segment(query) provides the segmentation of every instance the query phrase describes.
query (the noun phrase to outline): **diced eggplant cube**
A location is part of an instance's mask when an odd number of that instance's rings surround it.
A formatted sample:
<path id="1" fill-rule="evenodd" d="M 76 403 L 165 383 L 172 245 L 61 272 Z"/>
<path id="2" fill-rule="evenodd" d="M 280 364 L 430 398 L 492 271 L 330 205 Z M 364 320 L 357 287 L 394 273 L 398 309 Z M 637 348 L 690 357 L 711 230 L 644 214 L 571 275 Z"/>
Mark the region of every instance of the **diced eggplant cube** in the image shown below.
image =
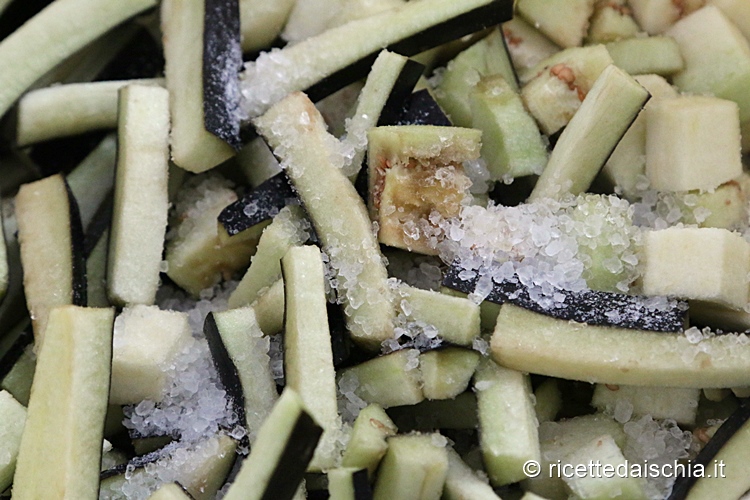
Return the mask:
<path id="1" fill-rule="evenodd" d="M 441 496 L 448 469 L 448 459 L 445 438 L 437 434 L 427 435 L 409 435 L 395 436 L 389 439 L 389 448 L 380 467 L 374 493 L 374 500 L 408 500 L 412 499 L 429 500 L 438 500 Z"/>
<path id="2" fill-rule="evenodd" d="M 643 273 L 643 292 L 648 295 L 671 295 L 741 309 L 748 303 L 748 272 L 750 272 L 750 244 L 739 235 L 723 229 L 711 228 L 670 228 L 664 230 L 647 232 L 645 236 L 644 247 L 645 267 Z"/>
<path id="3" fill-rule="evenodd" d="M 646 109 L 647 126 L 646 141 L 646 173 L 652 188 L 665 191 L 712 190 L 722 184 L 740 176 L 742 172 L 739 113 L 736 103 L 727 100 L 702 96 L 686 96 L 681 98 L 657 100 Z"/>
<path id="4" fill-rule="evenodd" d="M 170 364 L 191 339 L 191 330 L 186 313 L 161 310 L 154 306 L 138 306 L 124 309 L 116 319 L 113 344 L 112 378 L 110 396 L 110 404 L 135 404 L 146 399 L 157 401 L 161 400 L 167 381 L 167 370 Z"/>

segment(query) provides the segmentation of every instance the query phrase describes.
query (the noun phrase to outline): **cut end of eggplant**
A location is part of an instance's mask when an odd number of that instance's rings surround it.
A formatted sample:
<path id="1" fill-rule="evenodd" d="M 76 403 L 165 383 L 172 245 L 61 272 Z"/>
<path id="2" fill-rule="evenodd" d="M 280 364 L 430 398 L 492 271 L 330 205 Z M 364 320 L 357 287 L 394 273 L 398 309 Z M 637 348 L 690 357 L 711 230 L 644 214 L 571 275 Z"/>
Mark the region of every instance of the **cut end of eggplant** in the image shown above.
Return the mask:
<path id="1" fill-rule="evenodd" d="M 559 319 L 569 320 L 592 325 L 618 327 L 638 330 L 662 332 L 682 332 L 685 326 L 687 317 L 687 304 L 683 301 L 669 299 L 667 307 L 649 307 L 648 298 L 616 293 L 588 290 L 577 292 L 562 290 L 556 290 L 566 298 L 555 307 L 545 307 L 531 297 L 526 287 L 515 279 L 495 283 L 486 300 L 497 304 L 510 303 L 529 310 Z M 443 279 L 444 286 L 469 294 L 474 292 L 479 279 L 475 272 L 473 278 L 462 278 L 463 268 L 454 264 L 446 272 Z"/>
<path id="2" fill-rule="evenodd" d="M 203 92 L 204 124 L 207 131 L 223 140 L 238 151 L 242 145 L 240 134 L 240 100 L 239 77 L 242 65 L 242 52 L 240 42 L 239 0 L 205 0 L 205 9 L 203 43 Z"/>

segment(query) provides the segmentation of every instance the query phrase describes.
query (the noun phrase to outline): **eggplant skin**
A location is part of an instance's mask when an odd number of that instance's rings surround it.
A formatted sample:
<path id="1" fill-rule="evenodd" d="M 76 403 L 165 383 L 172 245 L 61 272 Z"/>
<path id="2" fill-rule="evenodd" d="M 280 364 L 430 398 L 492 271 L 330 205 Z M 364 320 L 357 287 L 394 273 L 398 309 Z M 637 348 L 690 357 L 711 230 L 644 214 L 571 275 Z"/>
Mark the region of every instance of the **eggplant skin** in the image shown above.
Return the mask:
<path id="1" fill-rule="evenodd" d="M 387 50 L 409 57 L 416 55 L 424 51 L 473 33 L 492 27 L 509 20 L 513 17 L 513 0 L 496 0 L 490 3 L 438 24 L 388 46 Z M 339 90 L 349 84 L 365 77 L 381 50 L 365 56 L 348 66 L 343 68 L 308 88 L 305 92 L 311 100 L 315 102 Z"/>
<path id="2" fill-rule="evenodd" d="M 242 66 L 242 54 L 240 36 L 240 12 L 238 0 L 205 0 L 203 43 L 203 97 L 204 125 L 207 131 L 226 142 L 236 150 L 241 148 L 239 108 L 240 104 L 239 76 Z"/>
<path id="3" fill-rule="evenodd" d="M 639 330 L 672 333 L 682 332 L 686 323 L 688 307 L 684 301 L 671 300 L 669 310 L 651 310 L 643 306 L 644 298 L 630 295 L 590 290 L 575 292 L 563 290 L 557 291 L 565 295 L 565 301 L 555 308 L 544 308 L 530 298 L 527 288 L 515 279 L 493 284 L 493 288 L 486 300 L 499 304 L 507 302 L 526 309 L 562 320 L 570 320 L 586 324 L 601 326 L 609 326 Z M 474 291 L 479 277 L 464 279 L 459 277 L 463 269 L 459 264 L 454 264 L 445 272 L 442 285 L 468 294 Z"/>
<path id="4" fill-rule="evenodd" d="M 302 411 L 297 420 L 280 457 L 263 493 L 262 500 L 291 500 L 295 494 L 307 467 L 313 456 L 315 449 L 322 434 L 323 430 L 306 411 Z"/>
<path id="5" fill-rule="evenodd" d="M 747 436 L 747 432 L 737 432 L 747 425 L 750 418 L 750 398 L 741 399 L 739 407 L 734 412 L 718 429 L 714 435 L 693 461 L 693 464 L 702 464 L 706 471 L 712 471 L 714 460 L 718 453 L 734 439 L 740 440 Z M 692 489 L 702 478 L 690 475 L 677 477 L 671 493 L 667 500 L 684 500 L 689 496 Z"/>
<path id="6" fill-rule="evenodd" d="M 209 346 L 209 349 L 221 383 L 232 403 L 232 407 L 237 414 L 241 422 L 245 422 L 245 401 L 240 378 L 237 370 L 223 342 L 216 322 L 213 313 L 209 313 L 205 319 L 203 331 Z"/>
<path id="7" fill-rule="evenodd" d="M 272 177 L 247 193 L 241 198 L 228 206 L 220 213 L 218 220 L 229 235 L 233 236 L 263 222 L 271 219 L 283 208 L 289 203 L 299 204 L 297 196 L 283 172 Z"/>
<path id="8" fill-rule="evenodd" d="M 70 218 L 71 244 L 72 301 L 73 305 L 87 307 L 87 284 L 86 265 L 85 238 L 81 220 L 79 208 L 75 197 L 66 180 L 65 185 L 68 197 Z"/>

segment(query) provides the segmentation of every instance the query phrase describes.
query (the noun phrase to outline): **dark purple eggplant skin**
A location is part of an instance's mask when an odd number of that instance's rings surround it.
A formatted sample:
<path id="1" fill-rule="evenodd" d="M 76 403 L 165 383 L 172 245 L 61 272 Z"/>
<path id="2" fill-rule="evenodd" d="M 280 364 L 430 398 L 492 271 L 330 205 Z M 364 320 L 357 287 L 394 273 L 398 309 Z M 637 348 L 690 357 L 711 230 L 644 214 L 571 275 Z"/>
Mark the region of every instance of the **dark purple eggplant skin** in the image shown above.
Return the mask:
<path id="1" fill-rule="evenodd" d="M 413 60 L 409 59 L 402 69 L 384 105 L 377 123 L 378 126 L 389 125 L 395 124 L 398 120 L 403 112 L 404 104 L 410 97 L 416 84 L 426 68 L 423 65 Z"/>
<path id="2" fill-rule="evenodd" d="M 282 172 L 272 177 L 247 193 L 238 200 L 224 208 L 217 219 L 231 237 L 235 235 L 265 221 L 272 219 L 280 210 L 290 203 L 299 204 L 299 201 L 285 174 Z M 255 208 L 249 215 L 245 209 L 250 206 Z"/>
<path id="3" fill-rule="evenodd" d="M 500 24 L 511 19 L 513 15 L 513 1 L 505 0 L 497 0 L 489 4 L 478 8 L 456 17 L 443 23 L 438 24 L 412 36 L 386 47 L 390 51 L 409 57 L 413 56 L 427 50 L 462 37 Z M 353 82 L 365 77 L 377 56 L 379 51 L 368 55 L 349 66 L 342 69 L 308 88 L 305 92 L 314 102 L 327 96 Z"/>
<path id="4" fill-rule="evenodd" d="M 473 10 L 442 23 L 438 24 L 412 36 L 396 42 L 384 49 L 409 57 L 413 56 L 427 50 L 460 38 L 464 36 L 495 26 L 512 19 L 514 1 L 510 0 L 496 0 L 491 3 Z M 352 83 L 361 79 L 366 76 L 380 51 L 376 51 L 323 79 L 304 91 L 313 102 L 320 100 Z M 258 136 L 250 124 L 241 131 L 243 143 Z"/>
<path id="5" fill-rule="evenodd" d="M 87 283 L 86 266 L 85 239 L 78 206 L 76 199 L 66 181 L 65 185 L 68 197 L 70 218 L 71 243 L 72 285 L 72 304 L 79 306 L 87 306 Z"/>
<path id="6" fill-rule="evenodd" d="M 226 142 L 236 150 L 240 149 L 242 145 L 240 134 L 240 116 L 239 112 L 240 102 L 239 75 L 242 68 L 242 54 L 240 36 L 239 0 L 205 0 L 203 43 L 203 97 L 204 125 L 207 131 Z"/>
<path id="7" fill-rule="evenodd" d="M 446 126 L 452 126 L 453 124 L 439 105 L 434 99 L 428 90 L 425 89 L 412 93 L 405 102 L 401 113 L 395 125 L 423 125 Z"/>
<path id="8" fill-rule="evenodd" d="M 294 496 L 303 479 L 305 471 L 313 456 L 316 447 L 322 434 L 323 430 L 306 411 L 301 412 L 287 441 L 283 451 L 268 481 L 264 492 L 260 499 L 265 500 L 291 500 Z"/>
<path id="9" fill-rule="evenodd" d="M 243 424 L 245 423 L 245 402 L 240 377 L 232 359 L 225 347 L 215 320 L 213 313 L 209 313 L 204 322 L 203 331 L 207 341 L 212 358 L 218 374 L 221 385 L 225 389 L 235 411 Z"/>
<path id="10" fill-rule="evenodd" d="M 750 418 L 750 398 L 743 398 L 739 406 L 729 418 L 721 425 L 713 436 L 692 462 L 694 464 L 699 464 L 703 465 L 706 471 L 712 471 L 713 467 L 714 457 L 721 451 L 723 447 L 730 443 L 734 437 L 738 435 L 738 431 L 747 425 Z M 689 495 L 690 491 L 702 478 L 697 477 L 680 475 L 676 480 L 668 500 L 684 500 Z"/>
<path id="11" fill-rule="evenodd" d="M 486 300 L 497 304 L 510 303 L 523 308 L 559 319 L 594 325 L 670 333 L 683 332 L 687 317 L 687 303 L 673 299 L 671 308 L 667 311 L 651 311 L 639 306 L 644 298 L 630 295 L 590 290 L 575 292 L 560 290 L 566 297 L 560 307 L 546 309 L 530 298 L 526 287 L 515 280 L 507 280 L 500 283 L 493 283 L 493 288 Z M 453 265 L 444 274 L 442 285 L 466 293 L 472 293 L 476 286 L 478 278 L 462 279 L 458 276 L 462 270 L 461 266 Z M 613 311 L 619 313 L 619 319 L 615 321 L 605 314 Z"/>

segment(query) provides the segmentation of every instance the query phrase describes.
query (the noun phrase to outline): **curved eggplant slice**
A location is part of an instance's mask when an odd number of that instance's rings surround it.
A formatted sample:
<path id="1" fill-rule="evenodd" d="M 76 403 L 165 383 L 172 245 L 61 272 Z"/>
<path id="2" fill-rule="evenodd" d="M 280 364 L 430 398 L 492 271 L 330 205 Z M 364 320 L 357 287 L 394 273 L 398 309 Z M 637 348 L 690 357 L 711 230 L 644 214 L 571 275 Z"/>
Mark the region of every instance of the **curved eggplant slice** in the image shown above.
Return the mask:
<path id="1" fill-rule="evenodd" d="M 515 279 L 497 283 L 493 282 L 493 287 L 486 300 L 497 304 L 510 303 L 529 310 L 559 319 L 570 320 L 591 325 L 608 326 L 640 330 L 662 332 L 681 332 L 685 327 L 687 316 L 687 304 L 683 301 L 669 300 L 669 309 L 650 309 L 645 302 L 649 298 L 609 292 L 587 290 L 578 292 L 563 290 L 555 291 L 565 296 L 565 300 L 554 307 L 546 308 L 531 298 L 526 287 Z M 443 286 L 469 294 L 474 292 L 479 278 L 475 274 L 474 278 L 461 278 L 463 271 L 460 265 L 453 264 L 446 272 L 443 279 Z"/>
<path id="2" fill-rule="evenodd" d="M 274 104 L 291 92 L 304 90 L 313 101 L 320 99 L 365 76 L 382 48 L 407 56 L 415 55 L 428 49 L 495 25 L 511 18 L 513 13 L 513 2 L 506 0 L 476 0 L 457 3 L 450 0 L 432 0 L 425 3 L 410 3 L 379 15 L 349 23 L 293 45 L 284 48 L 272 55 L 261 56 L 256 62 L 246 65 L 245 78 L 241 85 L 245 99 L 243 103 L 244 111 L 252 118 L 260 116 Z M 280 63 L 278 72 L 273 67 Z"/>
<path id="3" fill-rule="evenodd" d="M 466 35 L 480 31 L 508 20 L 512 18 L 513 2 L 502 0 L 495 0 L 491 2 L 459 15 L 428 27 L 424 30 L 388 44 L 387 50 L 410 57 Z M 379 49 L 338 70 L 304 90 L 311 100 L 316 101 L 365 76 L 381 49 Z M 403 14 L 404 19 L 408 18 L 407 14 Z"/>
<path id="4" fill-rule="evenodd" d="M 741 497 L 750 489 L 750 469 L 748 465 L 748 450 L 750 450 L 750 400 L 745 399 L 737 409 L 718 429 L 711 439 L 691 463 L 689 469 L 693 474 L 681 475 L 676 481 L 668 500 L 735 499 Z M 699 473 L 700 468 L 704 473 Z"/>
<path id="5" fill-rule="evenodd" d="M 203 45 L 203 103 L 204 125 L 207 131 L 226 142 L 236 150 L 241 148 L 240 132 L 239 103 L 240 96 L 239 87 L 239 75 L 242 65 L 242 52 L 240 44 L 240 12 L 238 0 L 206 0 L 204 14 Z"/>
<path id="6" fill-rule="evenodd" d="M 0 116 L 4 114 L 24 91 L 47 72 L 77 50 L 127 19 L 155 5 L 156 0 L 141 0 L 125 2 L 110 2 L 103 4 L 97 0 L 65 0 L 53 2 L 20 27 L 0 43 L 0 60 L 4 69 L 0 77 Z M 90 14 L 82 17 L 82 11 Z M 66 43 L 57 43 L 63 39 Z"/>
<path id="7" fill-rule="evenodd" d="M 279 173 L 250 191 L 237 201 L 227 206 L 221 213 L 218 218 L 219 223 L 223 226 L 229 236 L 233 236 L 263 222 L 271 219 L 283 208 L 293 200 L 295 204 L 299 204 L 297 196 L 284 173 Z"/>

